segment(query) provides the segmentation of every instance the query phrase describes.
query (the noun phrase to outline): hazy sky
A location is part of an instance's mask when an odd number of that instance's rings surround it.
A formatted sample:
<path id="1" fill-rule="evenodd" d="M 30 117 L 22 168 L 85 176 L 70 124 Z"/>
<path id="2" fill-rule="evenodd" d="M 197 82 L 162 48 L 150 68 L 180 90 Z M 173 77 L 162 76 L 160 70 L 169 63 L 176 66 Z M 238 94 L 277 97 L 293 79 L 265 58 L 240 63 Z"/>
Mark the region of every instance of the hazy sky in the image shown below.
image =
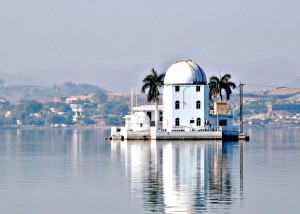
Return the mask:
<path id="1" fill-rule="evenodd" d="M 119 1 L 111 0 L 107 1 L 99 0 L 0 0 L 0 70 L 12 74 L 20 74 L 33 75 L 47 82 L 72 80 L 95 83 L 104 81 L 101 77 L 103 71 L 105 77 L 109 71 L 112 75 L 129 71 L 125 68 L 137 68 L 141 65 L 152 65 L 160 71 L 164 71 L 171 63 L 179 59 L 193 59 L 213 74 L 218 74 L 218 68 L 232 73 L 238 81 L 243 81 L 242 65 L 246 65 L 267 60 L 271 63 L 281 60 L 290 66 L 291 70 L 286 81 L 299 76 L 300 58 L 300 0 L 294 0 L 199 0 L 192 0 L 179 1 L 171 0 L 153 1 L 133 0 Z M 275 76 L 275 83 L 280 83 L 280 77 Z M 142 70 L 143 75 L 149 71 Z M 256 73 L 261 73 L 256 70 L 251 76 Z"/>

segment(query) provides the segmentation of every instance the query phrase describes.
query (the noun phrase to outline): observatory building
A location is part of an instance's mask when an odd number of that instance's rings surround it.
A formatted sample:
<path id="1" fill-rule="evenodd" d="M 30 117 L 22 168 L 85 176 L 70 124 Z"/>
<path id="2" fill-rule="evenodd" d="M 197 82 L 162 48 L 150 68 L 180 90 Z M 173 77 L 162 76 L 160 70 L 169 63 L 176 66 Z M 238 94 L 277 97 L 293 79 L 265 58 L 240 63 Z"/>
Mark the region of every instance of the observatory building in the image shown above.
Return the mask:
<path id="1" fill-rule="evenodd" d="M 133 139 L 160 139 L 164 140 L 171 139 L 221 139 L 227 136 L 238 136 L 238 131 L 235 130 L 233 124 L 233 118 L 232 114 L 229 110 L 226 102 L 222 102 L 214 103 L 210 108 L 209 93 L 209 89 L 206 75 L 202 68 L 195 62 L 191 60 L 180 60 L 171 65 L 165 74 L 163 90 L 162 105 L 158 105 L 158 127 L 155 127 L 155 105 L 150 105 L 136 106 L 132 108 L 131 114 L 125 116 L 125 127 L 112 127 L 111 132 L 112 138 Z"/>

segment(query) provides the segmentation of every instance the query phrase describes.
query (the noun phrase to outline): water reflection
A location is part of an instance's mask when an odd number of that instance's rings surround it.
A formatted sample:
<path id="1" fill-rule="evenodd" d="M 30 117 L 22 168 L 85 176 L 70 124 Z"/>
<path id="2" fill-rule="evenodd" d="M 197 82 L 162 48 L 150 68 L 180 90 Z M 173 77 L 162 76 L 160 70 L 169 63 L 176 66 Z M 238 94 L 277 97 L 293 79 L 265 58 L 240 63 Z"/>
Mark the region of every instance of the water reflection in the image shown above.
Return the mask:
<path id="1" fill-rule="evenodd" d="M 124 164 L 126 178 L 131 182 L 131 194 L 133 201 L 137 198 L 143 198 L 144 207 L 148 212 L 157 213 L 171 213 L 180 212 L 189 213 L 206 211 L 215 212 L 222 210 L 230 209 L 233 203 L 243 200 L 243 142 L 239 143 L 205 142 L 183 142 L 177 141 L 171 142 L 151 141 L 147 142 L 143 141 L 138 142 L 128 141 L 111 141 L 111 153 L 113 161 L 119 161 Z"/>

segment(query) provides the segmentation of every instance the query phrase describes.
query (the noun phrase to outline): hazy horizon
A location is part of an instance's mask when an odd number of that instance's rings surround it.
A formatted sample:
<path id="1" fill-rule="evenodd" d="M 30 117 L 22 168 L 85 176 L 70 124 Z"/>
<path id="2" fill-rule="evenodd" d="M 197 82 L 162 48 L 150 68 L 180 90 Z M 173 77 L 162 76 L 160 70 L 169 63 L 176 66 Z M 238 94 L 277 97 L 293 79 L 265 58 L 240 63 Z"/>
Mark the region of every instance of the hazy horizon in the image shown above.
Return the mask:
<path id="1" fill-rule="evenodd" d="M 224 0 L 174 2 L 170 0 L 159 2 L 144 2 L 133 0 L 122 2 L 113 1 L 71 0 L 49 1 L 41 0 L 13 1 L 1 1 L 0 6 L 0 71 L 13 75 L 19 75 L 31 77 L 44 84 L 50 84 L 69 81 L 94 84 L 101 86 L 111 91 L 129 91 L 131 85 L 139 86 L 143 76 L 147 74 L 153 66 L 160 72 L 164 72 L 175 61 L 181 59 L 191 59 L 199 63 L 203 68 L 208 76 L 219 74 L 219 70 L 223 73 L 231 73 L 234 82 L 244 82 L 250 86 L 282 86 L 300 77 L 300 42 L 300 21 L 298 13 L 300 9 L 300 2 L 295 0 L 284 1 L 243 1 L 233 0 L 229 2 Z"/>

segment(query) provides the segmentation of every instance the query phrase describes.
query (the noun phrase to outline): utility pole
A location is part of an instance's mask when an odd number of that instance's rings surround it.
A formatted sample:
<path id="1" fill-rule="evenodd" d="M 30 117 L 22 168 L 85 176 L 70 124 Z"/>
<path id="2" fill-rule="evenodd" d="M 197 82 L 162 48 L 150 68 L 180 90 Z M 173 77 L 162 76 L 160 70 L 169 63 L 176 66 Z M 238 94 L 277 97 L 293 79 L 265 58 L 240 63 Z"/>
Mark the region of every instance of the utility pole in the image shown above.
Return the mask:
<path id="1" fill-rule="evenodd" d="M 242 83 L 241 82 L 239 86 L 240 90 L 240 128 L 239 139 L 245 140 L 246 138 L 246 134 L 244 133 L 243 126 L 243 88 L 244 84 Z"/>
<path id="2" fill-rule="evenodd" d="M 244 84 L 240 83 L 239 88 L 240 86 L 240 132 L 242 135 L 243 131 L 243 88 Z"/>

